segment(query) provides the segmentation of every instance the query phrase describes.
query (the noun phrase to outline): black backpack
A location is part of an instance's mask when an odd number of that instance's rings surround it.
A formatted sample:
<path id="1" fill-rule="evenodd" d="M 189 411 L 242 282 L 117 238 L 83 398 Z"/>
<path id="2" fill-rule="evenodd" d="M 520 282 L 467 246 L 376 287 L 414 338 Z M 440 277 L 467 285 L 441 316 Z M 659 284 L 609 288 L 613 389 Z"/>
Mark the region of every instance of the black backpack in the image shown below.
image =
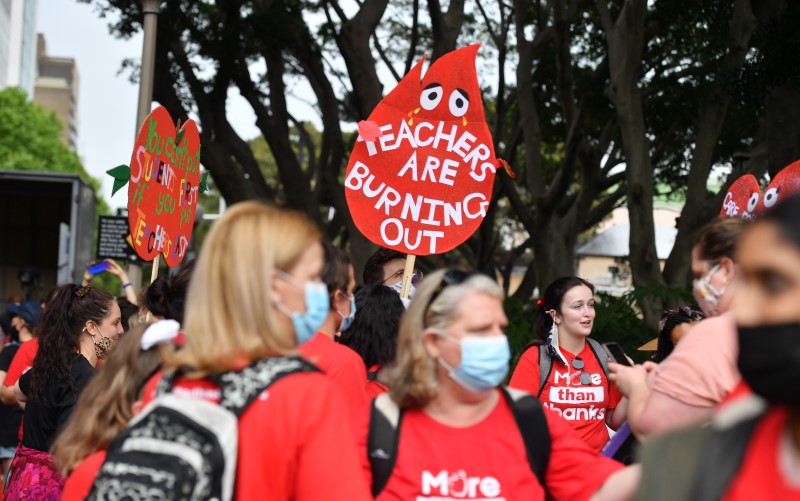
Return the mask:
<path id="1" fill-rule="evenodd" d="M 270 357 L 258 361 L 241 370 L 212 375 L 208 378 L 219 384 L 220 402 L 216 404 L 204 399 L 170 393 L 174 383 L 183 371 L 166 375 L 159 381 L 155 398 L 109 445 L 106 458 L 100 469 L 87 499 L 140 501 L 156 499 L 185 500 L 231 500 L 233 495 L 238 447 L 238 418 L 261 393 L 278 380 L 291 374 L 318 370 L 313 365 L 298 357 Z"/>
<path id="2" fill-rule="evenodd" d="M 376 498 L 386 485 L 392 473 L 397 457 L 403 411 L 391 398 L 388 392 L 375 397 L 372 403 L 367 443 L 367 451 L 372 473 L 372 495 Z M 545 474 L 549 460 L 551 441 L 544 411 L 540 402 L 529 393 L 509 388 L 502 387 L 501 391 L 511 409 L 523 439 L 530 468 L 542 486 L 546 491 Z"/>

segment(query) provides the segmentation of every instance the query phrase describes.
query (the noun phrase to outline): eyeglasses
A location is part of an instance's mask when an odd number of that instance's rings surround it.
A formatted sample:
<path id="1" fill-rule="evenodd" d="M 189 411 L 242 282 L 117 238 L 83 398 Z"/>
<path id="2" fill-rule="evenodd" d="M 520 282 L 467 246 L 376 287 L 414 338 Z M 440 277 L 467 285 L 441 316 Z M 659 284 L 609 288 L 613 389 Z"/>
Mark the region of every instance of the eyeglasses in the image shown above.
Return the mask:
<path id="1" fill-rule="evenodd" d="M 415 287 L 420 283 L 423 278 L 423 272 L 415 268 L 412 273 L 411 280 L 411 284 L 415 286 Z M 386 286 L 386 282 L 391 281 L 402 280 L 404 274 L 404 270 L 399 270 L 389 277 L 385 279 L 382 283 Z"/>
<path id="2" fill-rule="evenodd" d="M 431 305 L 446 288 L 452 286 L 459 285 L 464 282 L 473 275 L 473 273 L 455 269 L 450 269 L 445 272 L 442 279 L 434 291 L 427 303 L 425 310 L 426 314 Z"/>

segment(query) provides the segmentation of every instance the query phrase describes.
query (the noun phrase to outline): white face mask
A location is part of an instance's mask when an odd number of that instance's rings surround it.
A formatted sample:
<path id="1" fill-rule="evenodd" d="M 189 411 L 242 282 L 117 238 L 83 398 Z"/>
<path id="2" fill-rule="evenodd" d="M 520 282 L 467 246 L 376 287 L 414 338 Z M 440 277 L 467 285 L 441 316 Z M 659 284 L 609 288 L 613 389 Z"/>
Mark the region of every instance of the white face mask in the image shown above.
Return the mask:
<path id="1" fill-rule="evenodd" d="M 713 276 L 720 268 L 720 264 L 715 264 L 705 276 L 695 281 L 693 285 L 693 294 L 701 309 L 707 316 L 712 317 L 717 315 L 720 302 L 728 286 L 723 286 L 719 291 L 712 285 L 711 280 Z"/>

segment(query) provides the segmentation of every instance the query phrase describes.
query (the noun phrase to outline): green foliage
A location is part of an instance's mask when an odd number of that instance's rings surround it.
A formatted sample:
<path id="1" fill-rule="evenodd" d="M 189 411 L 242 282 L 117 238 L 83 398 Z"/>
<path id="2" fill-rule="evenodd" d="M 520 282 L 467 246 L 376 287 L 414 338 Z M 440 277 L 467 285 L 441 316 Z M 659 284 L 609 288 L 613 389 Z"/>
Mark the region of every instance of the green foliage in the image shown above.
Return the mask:
<path id="1" fill-rule="evenodd" d="M 505 300 L 504 308 L 509 321 L 509 324 L 505 332 L 509 342 L 512 356 L 509 374 L 511 374 L 525 348 L 534 338 L 532 321 L 534 310 L 531 303 L 512 298 L 509 298 Z"/>
<path id="2" fill-rule="evenodd" d="M 645 324 L 641 318 L 639 305 L 649 300 L 656 299 L 662 304 L 669 305 L 693 304 L 694 300 L 689 292 L 685 289 L 673 288 L 663 285 L 649 286 L 641 286 L 619 297 L 603 293 L 597 295 L 599 300 L 596 306 L 596 316 L 594 324 L 593 335 L 598 341 L 614 341 L 620 343 L 630 357 L 637 362 L 648 360 L 648 353 L 637 351 L 638 347 L 657 337 L 657 332 Z"/>
<path id="3" fill-rule="evenodd" d="M 0 170 L 43 171 L 77 174 L 98 192 L 101 183 L 85 171 L 77 155 L 60 141 L 61 124 L 53 112 L 48 112 L 37 104 L 27 100 L 25 92 L 15 86 L 0 90 Z M 97 213 L 108 214 L 110 210 L 102 197 L 98 197 Z"/>

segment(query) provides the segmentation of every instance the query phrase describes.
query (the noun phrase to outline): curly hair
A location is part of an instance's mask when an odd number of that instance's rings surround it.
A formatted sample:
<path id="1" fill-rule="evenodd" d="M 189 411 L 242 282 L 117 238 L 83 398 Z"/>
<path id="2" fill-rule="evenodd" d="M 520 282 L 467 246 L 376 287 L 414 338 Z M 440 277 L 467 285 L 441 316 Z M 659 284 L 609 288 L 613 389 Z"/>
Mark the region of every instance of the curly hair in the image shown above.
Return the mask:
<path id="1" fill-rule="evenodd" d="M 190 282 L 194 269 L 194 260 L 187 262 L 175 275 L 161 275 L 141 292 L 141 304 L 155 316 L 167 319 L 173 319 L 183 325 L 185 302 Z"/>
<path id="2" fill-rule="evenodd" d="M 64 381 L 72 382 L 71 369 L 73 360 L 79 356 L 81 334 L 87 321 L 93 321 L 99 324 L 112 308 L 116 298 L 107 291 L 89 286 L 82 287 L 74 284 L 67 284 L 58 288 L 54 296 L 45 308 L 39 330 L 39 347 L 31 369 L 29 399 L 42 405 L 52 405 L 44 401 L 45 389 Z"/>
<path id="3" fill-rule="evenodd" d="M 98 370 L 96 375 L 84 389 L 64 429 L 58 436 L 51 449 L 61 470 L 65 474 L 76 468 L 81 461 L 98 450 L 106 449 L 111 440 L 125 427 L 133 416 L 132 405 L 140 398 L 145 385 L 161 366 L 161 358 L 158 344 L 143 352 L 140 348 L 141 338 L 149 324 L 138 324 L 121 338 L 107 360 Z"/>
<path id="4" fill-rule="evenodd" d="M 375 365 L 385 366 L 391 364 L 395 358 L 400 321 L 405 309 L 399 295 L 391 288 L 378 284 L 371 284 L 363 287 L 355 294 L 356 312 L 352 325 L 346 330 L 342 332 L 340 343 L 351 348 L 359 354 L 368 368 Z"/>

